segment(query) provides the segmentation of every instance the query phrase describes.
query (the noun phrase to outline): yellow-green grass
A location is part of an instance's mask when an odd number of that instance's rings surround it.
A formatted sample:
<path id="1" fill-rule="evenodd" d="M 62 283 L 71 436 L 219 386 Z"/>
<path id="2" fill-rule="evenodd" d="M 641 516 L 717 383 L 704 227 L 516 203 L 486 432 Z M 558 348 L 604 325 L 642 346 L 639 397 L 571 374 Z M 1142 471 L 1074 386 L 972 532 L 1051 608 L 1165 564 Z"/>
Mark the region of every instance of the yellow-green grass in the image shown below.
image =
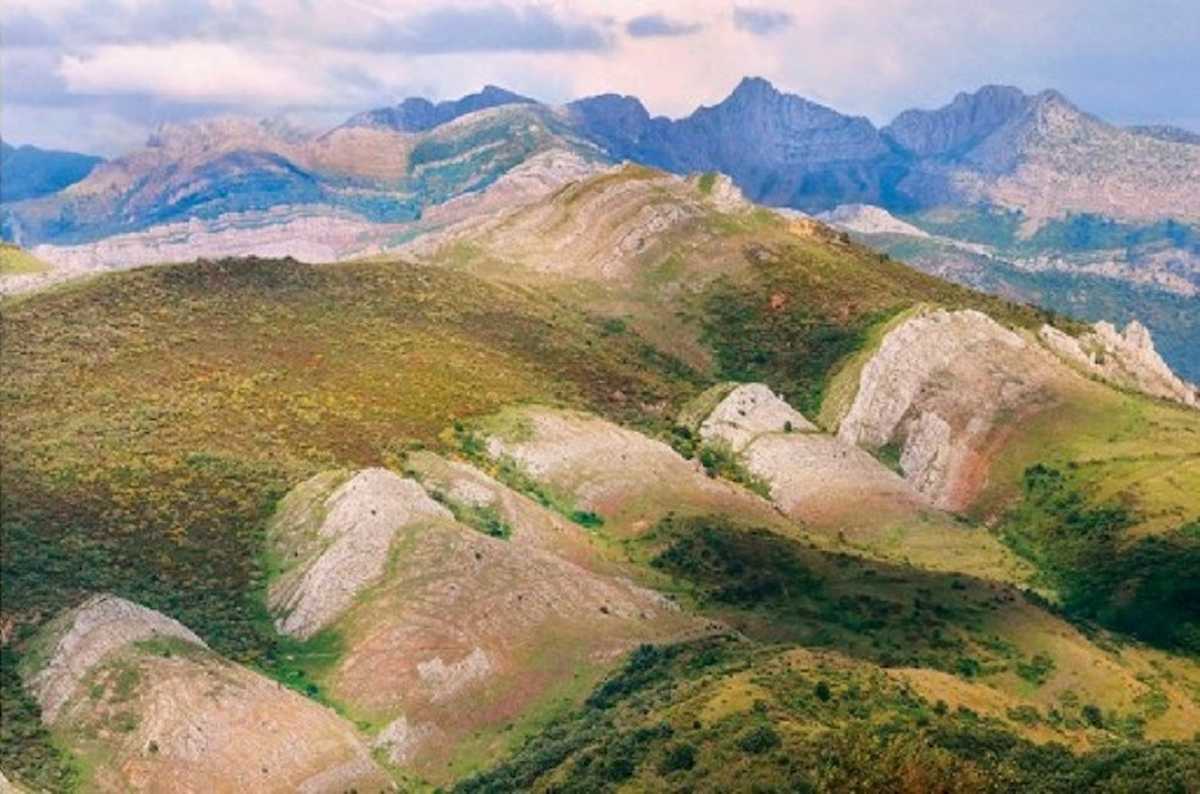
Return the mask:
<path id="1" fill-rule="evenodd" d="M 1088 635 L 1029 600 L 1019 590 L 1004 582 L 897 561 L 877 560 L 850 547 L 830 548 L 716 515 L 695 519 L 675 515 L 624 548 L 631 558 L 669 577 L 670 585 L 656 584 L 686 605 L 716 619 L 759 642 L 824 647 L 881 666 L 937 670 L 1045 709 L 1057 707 L 1060 694 L 1071 689 L 1079 699 L 1072 714 L 1088 703 L 1100 708 L 1115 726 L 1134 726 L 1149 739 L 1181 739 L 1200 729 L 1200 670 L 1193 662 L 1133 643 L 1118 644 L 1118 637 L 1090 629 Z M 1046 672 L 1031 673 L 1039 653 L 1049 659 Z"/>
<path id="2" fill-rule="evenodd" d="M 897 793 L 1034 791 L 1041 792 L 1160 790 L 1184 787 L 1200 768 L 1200 747 L 1193 745 L 1152 745 L 1117 739 L 1109 730 L 1034 711 L 1020 699 L 1000 697 L 967 682 L 900 671 L 887 672 L 833 653 L 750 645 L 725 637 L 686 645 L 640 651 L 593 693 L 585 707 L 529 742 L 508 762 L 457 787 L 460 792 L 615 790 L 657 792 L 686 790 L 739 791 L 884 791 Z M 1063 744 L 1097 748 L 1085 755 L 1073 755 Z"/>
<path id="3" fill-rule="evenodd" d="M 51 269 L 49 265 L 18 246 L 7 243 L 0 243 L 0 277 L 13 275 L 32 274 L 46 272 Z"/>
<path id="4" fill-rule="evenodd" d="M 1130 539 L 1172 530 L 1200 517 L 1200 412 L 1140 395 L 1118 391 L 1097 383 L 1080 381 L 1067 386 L 1054 406 L 1023 420 L 992 463 L 988 486 L 972 511 L 982 519 L 994 518 L 1019 495 L 1023 472 L 1032 465 L 1041 464 L 1064 470 L 1094 503 L 1121 503 L 1132 510 L 1136 522 L 1128 530 Z"/>
<path id="5" fill-rule="evenodd" d="M 652 351 L 632 333 L 606 336 L 589 316 L 529 289 L 481 281 L 468 274 L 385 261 L 314 268 L 291 261 L 250 261 L 165 266 L 119 273 L 10 302 L 3 313 L 0 398 L 3 601 L 0 618 L 13 632 L 3 664 L 6 721 L 35 715 L 12 669 L 31 629 L 94 591 L 112 591 L 183 621 L 219 652 L 261 668 L 304 691 L 319 675 L 319 657 L 275 635 L 262 595 L 272 568 L 263 548 L 264 529 L 278 497 L 319 470 L 400 464 L 412 444 L 439 445 L 439 432 L 457 420 L 526 400 L 580 407 L 650 430 L 668 426 L 676 408 L 707 385 L 698 375 Z M 6 744 L 4 763 L 28 776 L 47 746 Z"/>
<path id="6" fill-rule="evenodd" d="M 283 491 L 319 470 L 395 462 L 407 443 L 437 444 L 438 433 L 455 420 L 526 400 L 575 405 L 643 426 L 666 425 L 674 408 L 701 388 L 694 375 L 647 351 L 633 334 L 606 337 L 582 314 L 516 287 L 483 283 L 467 275 L 388 262 L 316 268 L 285 262 L 258 261 L 174 266 L 128 272 L 16 303 L 3 314 L 3 454 L 5 617 L 21 624 L 39 622 L 92 588 L 114 589 L 182 619 L 225 652 L 254 654 L 253 599 L 263 573 L 256 561 L 264 518 Z"/>

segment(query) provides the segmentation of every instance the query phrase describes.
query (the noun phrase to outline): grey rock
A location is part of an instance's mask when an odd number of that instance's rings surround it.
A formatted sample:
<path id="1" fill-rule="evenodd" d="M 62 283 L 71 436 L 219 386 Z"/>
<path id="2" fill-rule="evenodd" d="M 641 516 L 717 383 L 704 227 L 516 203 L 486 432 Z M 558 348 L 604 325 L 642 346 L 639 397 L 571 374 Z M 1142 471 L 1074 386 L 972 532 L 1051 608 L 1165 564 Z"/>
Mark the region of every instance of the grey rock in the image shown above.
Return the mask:
<path id="1" fill-rule="evenodd" d="M 479 92 L 467 95 L 457 100 L 449 100 L 434 104 L 427 99 L 418 97 L 407 98 L 396 106 L 375 109 L 354 115 L 343 125 L 349 127 L 382 127 L 404 132 L 423 132 L 473 112 L 508 104 L 534 104 L 534 100 L 493 85 L 487 85 Z"/>
<path id="2" fill-rule="evenodd" d="M 158 638 L 175 638 L 206 649 L 205 643 L 191 631 L 180 623 L 153 610 L 109 594 L 100 594 L 91 597 L 78 607 L 60 616 L 48 632 L 50 645 L 47 661 L 26 678 L 26 684 L 41 706 L 43 717 L 48 723 L 53 723 L 64 705 L 88 672 L 111 653 L 136 642 Z"/>
<path id="3" fill-rule="evenodd" d="M 741 451 L 758 436 L 767 433 L 781 433 L 787 431 L 815 431 L 816 427 L 800 413 L 771 391 L 765 384 L 753 383 L 739 386 L 731 391 L 701 424 L 699 430 L 701 438 L 708 442 L 720 442 L 726 444 L 736 451 Z"/>
<path id="4" fill-rule="evenodd" d="M 1118 386 L 1194 407 L 1200 406 L 1200 389 L 1178 377 L 1158 354 L 1149 331 L 1137 321 L 1131 321 L 1121 333 L 1111 323 L 1099 322 L 1093 326 L 1093 330 L 1076 339 L 1048 325 L 1040 329 L 1039 336 L 1050 349 L 1085 372 Z"/>
<path id="5" fill-rule="evenodd" d="M 307 639 L 336 620 L 366 588 L 382 579 L 395 533 L 412 525 L 426 522 L 453 521 L 451 512 L 430 498 L 419 484 L 384 469 L 367 469 L 359 472 L 322 498 L 319 491 L 330 482 L 328 475 L 320 475 L 285 498 L 271 532 L 274 551 L 291 564 L 269 592 L 269 604 L 278 617 L 275 625 L 281 633 Z"/>

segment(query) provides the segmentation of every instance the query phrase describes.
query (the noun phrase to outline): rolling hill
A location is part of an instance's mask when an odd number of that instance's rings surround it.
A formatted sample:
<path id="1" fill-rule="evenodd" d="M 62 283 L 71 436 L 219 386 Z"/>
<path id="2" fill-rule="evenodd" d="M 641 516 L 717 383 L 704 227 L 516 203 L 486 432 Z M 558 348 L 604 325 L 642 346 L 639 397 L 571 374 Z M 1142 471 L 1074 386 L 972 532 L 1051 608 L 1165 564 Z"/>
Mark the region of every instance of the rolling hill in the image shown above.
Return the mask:
<path id="1" fill-rule="evenodd" d="M 1190 785 L 1200 764 L 1200 621 L 1192 571 L 1200 548 L 1200 422 L 1195 388 L 1172 379 L 1136 327 L 1116 339 L 1075 320 L 954 285 L 893 260 L 816 221 L 757 207 L 717 173 L 685 178 L 635 165 L 585 166 L 524 190 L 497 179 L 462 211 L 391 253 L 321 266 L 285 259 L 225 259 L 129 269 L 4 300 L 2 364 L 2 685 L 5 776 L 53 790 L 171 789 L 185 769 L 213 776 L 207 790 L 344 790 L 592 790 L 748 787 L 840 791 L 853 782 L 887 791 L 1119 790 Z M 200 757 L 169 702 L 238 706 L 236 722 L 199 710 L 212 753 Z M 296 757 L 279 731 L 322 751 Z M 474 113 L 438 133 L 476 130 Z M 525 114 L 522 104 L 483 112 Z"/>
<path id="2" fill-rule="evenodd" d="M 301 133 L 276 123 L 223 119 L 162 128 L 143 149 L 56 183 L 59 192 L 5 194 L 0 209 L 0 233 L 60 269 L 55 276 L 6 282 L 7 293 L 97 270 L 230 255 L 291 256 L 316 263 L 386 252 L 483 208 L 467 208 L 495 182 L 517 171 L 538 172 L 546 155 L 577 157 L 571 176 L 624 159 L 683 175 L 714 171 L 727 174 L 751 201 L 815 214 L 860 205 L 876 206 L 924 232 L 957 244 L 935 244 L 911 238 L 859 238 L 940 276 L 1093 321 L 1140 321 L 1155 332 L 1167 361 L 1194 380 L 1200 371 L 1193 343 L 1200 215 L 1200 148 L 1186 131 L 1117 127 L 1090 115 L 1053 90 L 1032 94 L 1007 86 L 986 86 L 932 110 L 907 110 L 883 128 L 780 90 L 760 78 L 747 78 L 723 101 L 679 119 L 652 116 L 636 97 L 605 94 L 551 107 L 493 85 L 456 100 L 434 103 L 418 97 L 358 114 L 325 134 Z M 21 166 L 4 184 L 37 178 L 38 168 Z M 522 194 L 488 204 L 491 210 L 532 195 Z M 543 186 L 562 177 L 538 175 Z"/>

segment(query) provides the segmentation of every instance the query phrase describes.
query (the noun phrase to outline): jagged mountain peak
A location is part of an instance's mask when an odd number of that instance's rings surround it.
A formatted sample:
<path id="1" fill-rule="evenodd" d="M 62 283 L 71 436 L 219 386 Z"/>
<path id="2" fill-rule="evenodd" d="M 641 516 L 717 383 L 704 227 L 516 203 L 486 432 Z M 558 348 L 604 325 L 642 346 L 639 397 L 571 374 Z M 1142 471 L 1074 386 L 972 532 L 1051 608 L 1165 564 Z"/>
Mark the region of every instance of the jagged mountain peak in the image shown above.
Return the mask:
<path id="1" fill-rule="evenodd" d="M 987 85 L 972 93 L 959 92 L 950 103 L 933 110 L 915 109 L 904 111 L 883 130 L 884 134 L 902 148 L 920 157 L 951 157 L 961 155 L 1004 126 L 1028 111 L 1035 100 L 1015 86 Z"/>
<path id="2" fill-rule="evenodd" d="M 760 76 L 744 76 L 732 92 L 730 97 L 780 96 L 781 92 L 768 80 Z"/>
<path id="3" fill-rule="evenodd" d="M 375 127 L 388 128 L 403 132 L 423 132 L 472 112 L 509 104 L 536 104 L 535 100 L 492 84 L 487 84 L 478 92 L 466 95 L 456 100 L 448 100 L 436 103 L 422 97 L 410 97 L 393 106 L 369 110 L 351 117 L 343 126 L 350 127 Z"/>
<path id="4" fill-rule="evenodd" d="M 727 98 L 711 108 L 706 107 L 698 109 L 692 116 L 697 116 L 709 111 L 781 113 L 791 124 L 801 118 L 806 125 L 818 120 L 830 119 L 847 120 L 874 128 L 870 121 L 864 117 L 847 115 L 798 94 L 782 91 L 765 78 L 754 76 L 744 77 Z"/>

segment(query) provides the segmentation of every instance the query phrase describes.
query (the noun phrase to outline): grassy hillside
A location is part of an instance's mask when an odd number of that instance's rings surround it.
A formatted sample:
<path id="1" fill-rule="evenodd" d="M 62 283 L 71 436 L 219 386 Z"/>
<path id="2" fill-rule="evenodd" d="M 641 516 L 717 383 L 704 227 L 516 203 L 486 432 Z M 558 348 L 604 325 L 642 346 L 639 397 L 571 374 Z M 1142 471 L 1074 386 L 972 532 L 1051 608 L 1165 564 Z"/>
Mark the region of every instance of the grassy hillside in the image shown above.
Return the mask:
<path id="1" fill-rule="evenodd" d="M 860 665 L 836 654 L 745 643 L 729 638 L 717 638 L 690 645 L 639 648 L 619 671 L 592 692 L 584 708 L 552 725 L 497 769 L 461 782 L 457 792 L 557 791 L 562 792 L 649 791 L 802 791 L 972 792 L 1187 791 L 1200 772 L 1200 747 L 1197 743 L 1101 745 L 1077 755 L 1060 743 L 1044 744 L 1029 739 L 1045 726 L 1037 712 L 971 700 L 949 687 L 937 698 L 901 673 Z M 1094 728 L 1087 715 L 1066 731 L 1084 735 Z"/>
<path id="2" fill-rule="evenodd" d="M 3 768 L 50 789 L 67 789 L 74 774 L 13 673 L 36 627 L 93 591 L 108 590 L 179 619 L 219 652 L 326 700 L 316 682 L 340 652 L 335 636 L 300 644 L 275 634 L 262 597 L 270 568 L 263 549 L 266 520 L 286 490 L 322 470 L 380 465 L 402 470 L 407 452 L 421 445 L 458 458 L 482 454 L 462 447 L 472 420 L 524 402 L 581 409 L 690 450 L 674 425 L 679 409 L 719 380 L 762 380 L 812 417 L 853 368 L 889 327 L 919 303 L 978 308 L 1015 327 L 1074 323 L 926 276 L 819 227 L 748 209 L 727 213 L 713 208 L 714 188 L 632 171 L 569 186 L 531 215 L 473 239 L 451 241 L 429 266 L 385 259 L 323 267 L 268 260 L 205 262 L 126 271 L 2 304 L 1 491 Z M 1184 584 L 1192 547 L 1138 550 L 1136 575 L 1085 577 L 1096 559 L 1121 560 L 1130 539 L 1166 543 L 1196 538 L 1194 418 L 1180 410 L 1088 383 L 1082 398 L 1029 424 L 998 460 L 994 485 L 962 531 L 982 532 L 986 520 L 1036 564 L 1081 631 L 1006 583 L 871 559 L 866 551 L 773 516 L 767 521 L 671 509 L 621 535 L 594 513 L 564 510 L 583 539 L 636 579 L 662 589 L 684 609 L 732 628 L 742 637 L 638 651 L 584 702 L 589 683 L 619 661 L 598 662 L 550 712 L 535 714 L 454 770 L 478 769 L 507 748 L 517 752 L 494 770 L 462 782 L 465 790 L 727 787 L 766 790 L 842 790 L 854 779 L 866 790 L 1075 790 L 1137 779 L 1188 780 L 1197 766 L 1195 744 L 1146 744 L 1144 738 L 1186 740 L 1200 728 L 1200 670 L 1192 658 L 1164 653 L 1094 627 L 1095 619 L 1137 633 L 1136 616 L 1172 602 L 1183 612 L 1197 601 L 1186 587 L 1155 589 L 1155 568 L 1176 565 Z M 1185 618 L 1146 639 L 1190 649 Z M 547 485 L 513 469 L 507 481 L 536 498 Z M 675 219 L 624 246 L 658 210 Z M 1095 547 L 1074 542 L 1076 529 L 1101 540 Z M 705 482 L 700 462 L 677 462 Z M 603 195 L 625 190 L 620 208 Z M 1134 578 L 1145 588 L 1113 588 Z"/>
<path id="3" fill-rule="evenodd" d="M 0 242 L 0 277 L 12 275 L 30 274 L 44 272 L 50 269 L 48 265 L 17 246 L 7 243 Z"/>
<path id="4" fill-rule="evenodd" d="M 455 419 L 526 400 L 574 405 L 639 426 L 664 426 L 668 411 L 700 389 L 698 375 L 643 346 L 633 334 L 606 335 L 588 317 L 527 290 L 495 287 L 463 274 L 392 264 L 315 268 L 290 261 L 246 261 L 184 265 L 130 272 L 3 305 L 2 469 L 3 625 L 15 644 L 5 647 L 5 725 L 37 745 L 39 733 L 21 720 L 31 707 L 20 698 L 9 658 L 33 627 L 92 591 L 109 590 L 178 618 L 223 654 L 271 669 L 281 666 L 281 641 L 270 627 L 260 593 L 266 572 L 260 557 L 264 521 L 286 489 L 322 469 L 396 463 L 407 444 L 430 443 Z M 5 742 L 5 770 L 37 761 L 22 741 Z"/>

